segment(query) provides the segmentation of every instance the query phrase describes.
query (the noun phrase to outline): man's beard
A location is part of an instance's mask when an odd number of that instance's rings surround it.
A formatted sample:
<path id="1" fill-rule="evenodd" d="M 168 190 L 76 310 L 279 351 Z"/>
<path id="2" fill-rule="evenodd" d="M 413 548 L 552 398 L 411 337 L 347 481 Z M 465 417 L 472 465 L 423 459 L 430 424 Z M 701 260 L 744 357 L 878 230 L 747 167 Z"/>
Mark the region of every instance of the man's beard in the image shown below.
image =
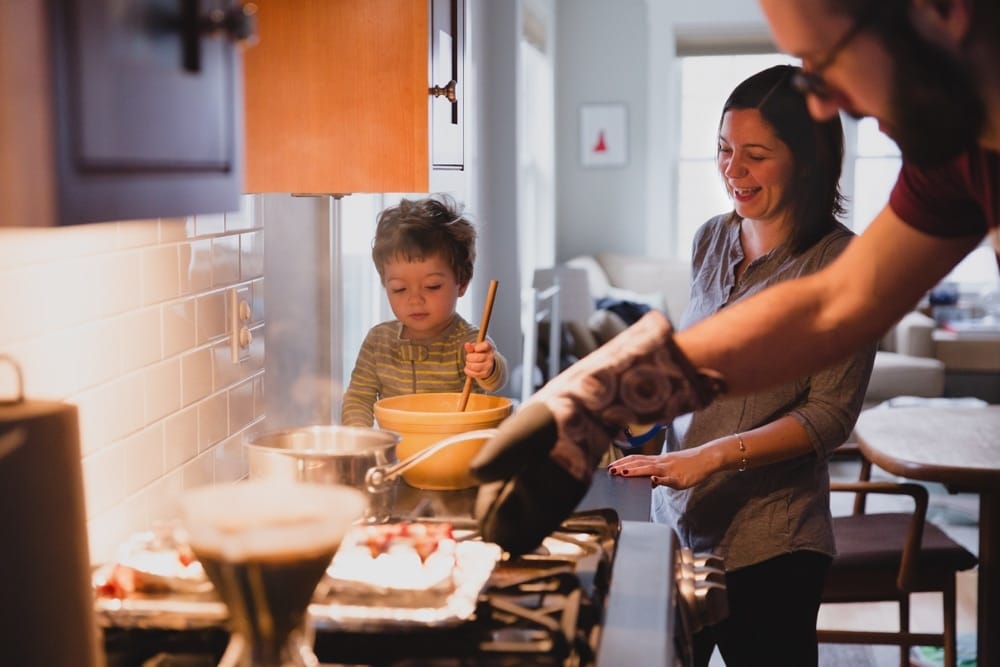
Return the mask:
<path id="1" fill-rule="evenodd" d="M 897 144 L 905 160 L 921 167 L 935 166 L 949 161 L 976 144 L 985 120 L 984 103 L 968 72 L 951 56 L 934 45 L 922 40 L 908 24 L 886 40 L 895 62 L 894 89 L 891 95 L 893 116 L 883 125 L 884 129 Z"/>

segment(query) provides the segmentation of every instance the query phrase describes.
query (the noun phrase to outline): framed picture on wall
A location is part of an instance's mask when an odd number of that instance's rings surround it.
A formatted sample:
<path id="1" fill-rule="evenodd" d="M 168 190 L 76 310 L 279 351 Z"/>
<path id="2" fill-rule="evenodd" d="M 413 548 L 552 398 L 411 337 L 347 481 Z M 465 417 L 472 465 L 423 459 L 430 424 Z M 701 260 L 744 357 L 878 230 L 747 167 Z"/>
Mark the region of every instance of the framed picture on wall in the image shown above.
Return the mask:
<path id="1" fill-rule="evenodd" d="M 581 164 L 585 167 L 612 167 L 625 166 L 628 161 L 628 144 L 627 111 L 626 105 L 622 103 L 591 103 L 580 106 L 580 140 Z"/>

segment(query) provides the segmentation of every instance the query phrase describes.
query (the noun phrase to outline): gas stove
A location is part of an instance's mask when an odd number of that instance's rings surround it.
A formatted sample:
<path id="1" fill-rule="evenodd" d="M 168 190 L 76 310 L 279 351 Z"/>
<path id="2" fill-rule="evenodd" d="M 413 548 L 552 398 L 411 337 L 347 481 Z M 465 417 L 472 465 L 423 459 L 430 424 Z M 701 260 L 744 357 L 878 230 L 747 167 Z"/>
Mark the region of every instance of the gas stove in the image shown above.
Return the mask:
<path id="1" fill-rule="evenodd" d="M 535 553 L 499 561 L 475 602 L 474 612 L 460 623 L 424 626 L 341 628 L 334 624 L 315 622 L 315 651 L 323 664 L 407 667 L 414 665 L 467 666 L 549 665 L 566 667 L 641 664 L 673 666 L 686 664 L 685 627 L 683 600 L 677 588 L 685 572 L 672 532 L 665 526 L 649 523 L 642 515 L 648 506 L 648 483 L 599 476 L 579 508 Z M 155 619 L 122 627 L 104 618 L 101 622 L 108 667 L 215 667 L 229 641 L 223 618 L 197 627 L 159 627 Z M 436 521 L 447 515 L 457 528 L 468 528 L 475 523 L 457 516 L 466 510 L 460 493 L 418 495 L 409 506 L 402 497 L 396 506 L 411 521 Z"/>
<path id="2" fill-rule="evenodd" d="M 323 663 L 393 666 L 414 665 L 540 665 L 583 666 L 596 664 L 616 550 L 623 524 L 611 509 L 596 509 L 573 514 L 534 553 L 498 562 L 477 600 L 474 613 L 462 622 L 426 627 L 374 623 L 366 627 L 343 627 L 317 619 L 315 626 L 315 652 Z M 104 627 L 104 636 L 109 665 L 146 665 L 150 659 L 166 665 L 182 656 L 188 665 L 215 664 L 225 647 L 226 634 L 222 626 L 179 629 L 157 628 L 154 620 L 141 627 Z M 458 523 L 456 529 L 469 528 Z"/>

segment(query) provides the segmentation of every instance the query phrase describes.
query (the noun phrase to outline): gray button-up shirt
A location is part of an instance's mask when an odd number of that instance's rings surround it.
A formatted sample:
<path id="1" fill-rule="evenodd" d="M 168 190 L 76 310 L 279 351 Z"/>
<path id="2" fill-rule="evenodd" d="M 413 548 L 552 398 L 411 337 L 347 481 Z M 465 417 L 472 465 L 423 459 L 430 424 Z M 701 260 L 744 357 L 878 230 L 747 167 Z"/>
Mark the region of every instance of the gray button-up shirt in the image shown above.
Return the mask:
<path id="1" fill-rule="evenodd" d="M 814 454 L 744 471 L 719 471 L 692 489 L 680 490 L 658 487 L 653 492 L 652 514 L 655 521 L 673 525 L 682 543 L 696 551 L 716 551 L 732 571 L 791 551 L 810 550 L 833 555 L 835 551 L 829 503 L 829 477 L 827 465 L 828 454 L 848 438 L 860 411 L 876 352 L 874 343 L 831 368 L 763 392 L 741 397 L 724 397 L 693 416 L 679 444 L 675 433 L 668 434 L 666 448 L 691 448 L 726 435 L 749 431 L 788 414 L 801 422 L 811 441 Z M 840 225 L 803 253 L 793 256 L 784 244 L 750 263 L 738 282 L 734 271 L 744 258 L 738 221 L 727 222 L 728 214 L 714 217 L 701 227 L 694 241 L 692 298 L 680 325 L 683 329 L 775 283 L 813 273 L 834 259 L 853 238 L 853 232 Z M 771 362 L 783 364 L 779 354 Z"/>

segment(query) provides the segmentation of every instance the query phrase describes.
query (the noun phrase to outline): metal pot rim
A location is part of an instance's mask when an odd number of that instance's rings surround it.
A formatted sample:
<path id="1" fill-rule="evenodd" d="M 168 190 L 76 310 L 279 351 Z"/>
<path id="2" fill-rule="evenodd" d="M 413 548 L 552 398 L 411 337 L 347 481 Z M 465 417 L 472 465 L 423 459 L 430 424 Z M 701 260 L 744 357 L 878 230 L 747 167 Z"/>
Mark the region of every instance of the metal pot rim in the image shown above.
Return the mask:
<path id="1" fill-rule="evenodd" d="M 401 441 L 402 437 L 399 433 L 390 430 L 367 427 L 326 424 L 314 424 L 302 426 L 291 427 L 257 433 L 246 436 L 243 444 L 250 449 L 304 458 L 324 458 L 358 456 L 368 451 L 393 448 Z M 371 438 L 375 441 L 373 446 L 367 450 L 357 451 L 337 451 L 312 447 L 297 449 L 282 447 L 268 441 L 301 435 L 305 436 L 322 433 L 334 433 L 354 434 L 358 436 Z"/>

